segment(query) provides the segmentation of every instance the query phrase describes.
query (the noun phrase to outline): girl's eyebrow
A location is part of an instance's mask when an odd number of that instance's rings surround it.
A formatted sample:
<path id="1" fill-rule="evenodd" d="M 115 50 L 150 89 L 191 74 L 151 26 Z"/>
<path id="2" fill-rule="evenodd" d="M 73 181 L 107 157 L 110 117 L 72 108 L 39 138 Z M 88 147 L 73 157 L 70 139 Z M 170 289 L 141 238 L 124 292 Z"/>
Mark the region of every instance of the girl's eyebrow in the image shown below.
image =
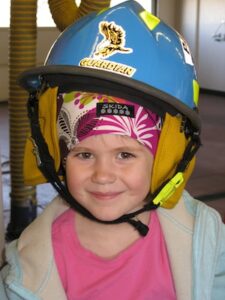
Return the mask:
<path id="1" fill-rule="evenodd" d="M 114 148 L 115 151 L 124 152 L 137 152 L 142 151 L 142 148 L 131 146 L 121 146 L 123 147 Z"/>
<path id="2" fill-rule="evenodd" d="M 78 146 L 73 147 L 70 151 L 71 152 L 82 152 L 80 151 L 89 152 L 94 150 L 88 147 L 80 146 L 76 145 Z"/>
<path id="3" fill-rule="evenodd" d="M 113 152 L 142 152 L 143 150 L 143 148 L 142 147 L 128 146 L 118 146 L 120 147 L 116 147 L 110 150 Z M 80 152 L 94 152 L 97 150 L 91 147 L 83 146 L 76 145 L 72 150 L 71 148 L 71 152 L 75 153 Z"/>

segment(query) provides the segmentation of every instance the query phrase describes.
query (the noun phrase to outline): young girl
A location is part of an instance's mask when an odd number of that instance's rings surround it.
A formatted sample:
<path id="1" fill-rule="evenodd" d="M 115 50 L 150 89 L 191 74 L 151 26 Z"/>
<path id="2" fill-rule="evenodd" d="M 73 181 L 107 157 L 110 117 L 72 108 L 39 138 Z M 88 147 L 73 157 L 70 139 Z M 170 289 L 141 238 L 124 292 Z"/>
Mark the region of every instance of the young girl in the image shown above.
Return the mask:
<path id="1" fill-rule="evenodd" d="M 61 35 L 52 48 L 45 65 L 24 73 L 19 81 L 30 93 L 28 104 L 32 139 L 27 142 L 25 157 L 25 179 L 28 184 L 38 184 L 47 179 L 60 194 L 46 208 L 42 214 L 24 231 L 19 239 L 8 246 L 6 252 L 6 263 L 1 272 L 2 284 L 0 291 L 1 299 L 61 299 L 90 299 L 94 300 L 111 299 L 141 300 L 145 299 L 212 300 L 223 300 L 225 295 L 225 229 L 217 212 L 192 197 L 183 189 L 193 169 L 195 154 L 200 144 L 200 123 L 197 111 L 198 91 L 195 70 L 188 45 L 179 34 L 156 17 L 147 12 L 134 1 L 129 1 L 102 12 L 87 16 L 71 26 Z M 33 147 L 37 161 L 31 154 Z"/>
<path id="2" fill-rule="evenodd" d="M 150 188 L 151 176 L 153 161 L 160 132 L 160 120 L 156 115 L 140 106 L 124 100 L 103 95 L 72 92 L 68 94 L 60 95 L 64 100 L 59 117 L 59 132 L 62 148 L 70 150 L 68 154 L 64 152 L 67 184 L 69 190 L 73 197 L 93 215 L 101 221 L 111 221 L 136 211 L 145 206 Z M 69 299 L 145 299 L 147 294 L 156 299 L 176 299 L 166 246 L 156 213 L 147 211 L 140 213 L 137 218 L 150 229 L 150 233 L 145 240 L 140 240 L 140 234 L 129 224 L 125 223 L 105 225 L 88 219 L 70 209 L 55 220 L 52 229 L 52 237 L 55 259 L 63 286 Z M 101 111 L 97 111 L 101 103 Z M 134 265 L 136 270 L 132 276 Z M 69 119 L 69 124 L 64 123 Z M 65 142 L 67 147 L 62 147 Z"/>

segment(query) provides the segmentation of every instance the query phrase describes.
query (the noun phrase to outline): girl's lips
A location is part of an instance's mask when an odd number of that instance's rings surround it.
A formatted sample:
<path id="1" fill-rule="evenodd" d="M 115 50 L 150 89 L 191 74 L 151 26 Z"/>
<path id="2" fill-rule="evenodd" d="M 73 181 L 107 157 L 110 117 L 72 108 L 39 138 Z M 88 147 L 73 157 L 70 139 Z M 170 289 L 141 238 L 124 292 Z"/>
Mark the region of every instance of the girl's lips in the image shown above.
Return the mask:
<path id="1" fill-rule="evenodd" d="M 122 193 L 120 192 L 110 192 L 106 193 L 96 192 L 90 192 L 91 195 L 96 198 L 100 200 L 109 200 L 113 199 Z"/>

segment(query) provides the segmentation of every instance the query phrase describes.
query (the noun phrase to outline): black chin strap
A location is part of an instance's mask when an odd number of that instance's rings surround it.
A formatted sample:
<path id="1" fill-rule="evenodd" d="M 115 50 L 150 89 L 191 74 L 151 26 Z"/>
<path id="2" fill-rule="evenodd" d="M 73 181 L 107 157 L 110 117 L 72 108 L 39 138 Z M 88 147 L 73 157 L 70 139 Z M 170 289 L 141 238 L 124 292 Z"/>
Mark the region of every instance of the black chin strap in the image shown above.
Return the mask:
<path id="1" fill-rule="evenodd" d="M 68 189 L 61 181 L 55 169 L 54 161 L 49 152 L 48 147 L 45 141 L 41 132 L 40 127 L 38 116 L 38 101 L 36 93 L 30 93 L 28 101 L 28 114 L 30 121 L 32 141 L 34 145 L 34 153 L 37 159 L 37 164 L 39 168 L 45 177 L 52 185 L 64 200 L 66 200 L 72 208 L 84 216 L 94 221 L 104 224 L 117 224 L 121 223 L 126 222 L 134 227 L 138 231 L 141 236 L 146 236 L 149 230 L 148 226 L 143 223 L 139 220 L 134 218 L 138 215 L 146 211 L 149 211 L 157 208 L 161 203 L 154 203 L 154 201 L 147 201 L 146 205 L 142 208 L 132 213 L 126 214 L 117 219 L 110 221 L 103 221 L 98 219 L 93 215 L 75 199 L 73 197 L 70 193 Z M 179 164 L 177 169 L 184 170 L 196 152 L 198 148 L 196 145 L 196 142 L 192 141 L 188 146 L 184 154 L 183 158 Z"/>

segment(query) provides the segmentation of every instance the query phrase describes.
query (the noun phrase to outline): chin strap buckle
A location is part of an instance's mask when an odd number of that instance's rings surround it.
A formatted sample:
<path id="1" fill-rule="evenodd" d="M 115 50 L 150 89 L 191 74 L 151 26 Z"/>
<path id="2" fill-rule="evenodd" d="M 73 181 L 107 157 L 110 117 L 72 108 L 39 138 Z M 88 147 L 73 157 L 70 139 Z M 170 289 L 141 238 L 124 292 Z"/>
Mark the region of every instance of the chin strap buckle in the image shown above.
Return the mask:
<path id="1" fill-rule="evenodd" d="M 38 168 L 39 167 L 43 164 L 42 163 L 38 147 L 35 141 L 31 136 L 30 139 L 33 144 L 33 148 L 34 147 L 32 151 L 36 158 L 37 164 Z"/>
<path id="2" fill-rule="evenodd" d="M 161 206 L 176 190 L 183 182 L 184 180 L 183 174 L 182 172 L 178 172 L 162 189 L 158 194 L 153 200 L 153 202 L 155 205 L 159 205 Z"/>

